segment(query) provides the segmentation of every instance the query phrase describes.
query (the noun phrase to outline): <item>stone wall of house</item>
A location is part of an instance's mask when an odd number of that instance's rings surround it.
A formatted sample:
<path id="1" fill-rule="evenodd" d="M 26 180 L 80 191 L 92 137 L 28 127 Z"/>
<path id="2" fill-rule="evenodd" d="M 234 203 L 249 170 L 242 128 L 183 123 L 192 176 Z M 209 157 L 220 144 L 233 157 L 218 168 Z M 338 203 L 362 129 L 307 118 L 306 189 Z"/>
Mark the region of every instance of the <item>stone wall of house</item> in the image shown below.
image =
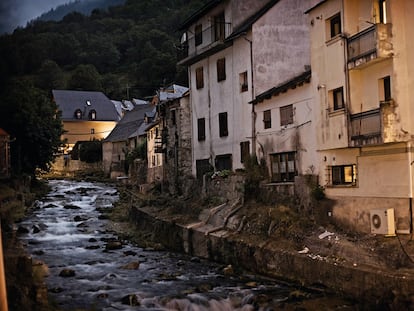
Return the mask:
<path id="1" fill-rule="evenodd" d="M 63 175 L 70 176 L 79 171 L 103 171 L 103 166 L 102 162 L 92 163 L 88 163 L 78 160 L 70 159 L 70 156 L 60 155 L 55 160 L 52 165 L 51 170 L 54 174 L 55 173 Z"/>

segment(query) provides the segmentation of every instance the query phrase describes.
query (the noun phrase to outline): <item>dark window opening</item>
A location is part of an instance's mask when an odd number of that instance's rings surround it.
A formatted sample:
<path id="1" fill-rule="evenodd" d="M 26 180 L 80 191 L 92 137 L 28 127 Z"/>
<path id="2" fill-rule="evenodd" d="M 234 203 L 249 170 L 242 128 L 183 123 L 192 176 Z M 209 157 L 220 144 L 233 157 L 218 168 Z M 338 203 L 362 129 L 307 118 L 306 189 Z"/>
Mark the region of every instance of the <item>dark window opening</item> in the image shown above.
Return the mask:
<path id="1" fill-rule="evenodd" d="M 391 85 L 390 76 L 386 76 L 388 77 L 384 77 L 383 81 L 384 85 L 384 100 L 387 101 L 391 100 Z"/>
<path id="2" fill-rule="evenodd" d="M 196 176 L 198 180 L 202 180 L 203 177 L 206 173 L 214 171 L 214 168 L 210 164 L 209 159 L 202 159 L 200 160 L 196 160 Z"/>
<path id="3" fill-rule="evenodd" d="M 271 127 L 271 110 L 265 110 L 264 112 L 263 110 L 263 115 L 264 129 L 272 128 Z"/>
<path id="4" fill-rule="evenodd" d="M 200 67 L 196 69 L 196 88 L 199 89 L 204 87 L 203 71 L 203 67 Z"/>
<path id="5" fill-rule="evenodd" d="M 333 91 L 333 106 L 334 110 L 338 110 L 344 108 L 344 103 L 343 88 L 341 87 L 334 90 Z"/>
<path id="6" fill-rule="evenodd" d="M 217 81 L 222 81 L 226 79 L 226 71 L 225 62 L 225 58 L 222 58 L 217 60 Z"/>
<path id="7" fill-rule="evenodd" d="M 215 167 L 216 171 L 228 170 L 232 170 L 232 155 L 230 154 L 225 154 L 223 155 L 217 155 L 215 158 Z"/>
<path id="8" fill-rule="evenodd" d="M 332 38 L 340 34 L 341 32 L 341 18 L 339 12 L 338 14 L 334 16 L 329 20 L 330 24 L 330 37 Z"/>
<path id="9" fill-rule="evenodd" d="M 245 141 L 240 143 L 240 149 L 241 159 L 241 163 L 244 163 L 248 158 L 250 154 L 250 143 L 249 141 Z"/>
<path id="10" fill-rule="evenodd" d="M 201 44 L 202 44 L 202 25 L 200 24 L 195 26 L 195 45 L 197 46 Z"/>
<path id="11" fill-rule="evenodd" d="M 214 17 L 214 37 L 215 41 L 223 41 L 225 37 L 225 19 L 224 12 L 222 12 Z"/>
<path id="12" fill-rule="evenodd" d="M 198 128 L 197 127 L 198 133 L 198 141 L 204 141 L 206 138 L 205 122 L 205 118 L 200 118 L 197 120 L 197 124 Z"/>
<path id="13" fill-rule="evenodd" d="M 228 123 L 227 112 L 222 112 L 224 113 L 219 113 L 219 136 L 221 137 L 228 136 Z"/>

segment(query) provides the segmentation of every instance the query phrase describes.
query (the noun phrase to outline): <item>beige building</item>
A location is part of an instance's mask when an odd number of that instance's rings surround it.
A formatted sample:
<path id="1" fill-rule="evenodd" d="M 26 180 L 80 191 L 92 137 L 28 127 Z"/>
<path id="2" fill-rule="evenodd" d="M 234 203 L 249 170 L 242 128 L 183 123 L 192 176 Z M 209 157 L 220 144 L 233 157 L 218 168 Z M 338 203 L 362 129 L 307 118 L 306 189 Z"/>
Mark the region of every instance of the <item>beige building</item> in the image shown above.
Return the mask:
<path id="1" fill-rule="evenodd" d="M 310 26 L 312 79 L 315 102 L 317 106 L 317 122 L 320 175 L 320 183 L 324 186 L 327 196 L 334 200 L 332 215 L 335 219 L 343 221 L 361 231 L 379 233 L 393 233 L 393 219 L 389 217 L 394 212 L 397 233 L 408 233 L 412 230 L 413 158 L 414 107 L 411 101 L 414 91 L 414 63 L 410 54 L 414 45 L 411 32 L 414 27 L 414 2 L 409 0 L 326 0 L 319 2 L 307 11 Z"/>
<path id="2" fill-rule="evenodd" d="M 109 134 L 116 125 L 120 118 L 116 110 L 114 105 L 102 92 L 88 91 L 56 90 L 52 90 L 53 98 L 62 114 L 61 117 L 63 123 L 64 133 L 62 137 L 66 144 L 66 151 L 71 151 L 77 141 L 84 141 L 101 140 L 108 136 Z"/>

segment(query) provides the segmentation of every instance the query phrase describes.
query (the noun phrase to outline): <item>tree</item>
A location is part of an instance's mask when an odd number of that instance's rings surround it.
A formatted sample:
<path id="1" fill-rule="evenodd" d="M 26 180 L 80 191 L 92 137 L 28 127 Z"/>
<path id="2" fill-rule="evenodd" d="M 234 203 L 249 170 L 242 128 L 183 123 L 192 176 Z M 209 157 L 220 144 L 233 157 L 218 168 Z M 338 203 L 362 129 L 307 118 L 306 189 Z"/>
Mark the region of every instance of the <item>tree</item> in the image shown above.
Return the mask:
<path id="1" fill-rule="evenodd" d="M 12 169 L 15 174 L 25 174 L 34 175 L 37 169 L 48 170 L 57 153 L 61 143 L 60 137 L 63 133 L 63 126 L 60 117 L 57 113 L 58 109 L 46 92 L 32 86 L 27 80 L 21 79 L 17 79 L 8 83 L 8 84 L 1 96 L 2 100 L 0 104 L 0 123 L 5 130 L 11 135 L 13 142 L 11 143 Z"/>
<path id="2" fill-rule="evenodd" d="M 36 81 L 36 86 L 42 89 L 49 91 L 53 89 L 63 89 L 65 86 L 65 79 L 64 74 L 60 67 L 53 60 L 47 60 L 42 63 L 42 65 L 38 73 L 38 77 Z"/>
<path id="3" fill-rule="evenodd" d="M 77 66 L 68 82 L 68 89 L 78 90 L 97 91 L 102 91 L 101 76 L 95 67 L 91 64 L 85 65 L 82 64 Z"/>

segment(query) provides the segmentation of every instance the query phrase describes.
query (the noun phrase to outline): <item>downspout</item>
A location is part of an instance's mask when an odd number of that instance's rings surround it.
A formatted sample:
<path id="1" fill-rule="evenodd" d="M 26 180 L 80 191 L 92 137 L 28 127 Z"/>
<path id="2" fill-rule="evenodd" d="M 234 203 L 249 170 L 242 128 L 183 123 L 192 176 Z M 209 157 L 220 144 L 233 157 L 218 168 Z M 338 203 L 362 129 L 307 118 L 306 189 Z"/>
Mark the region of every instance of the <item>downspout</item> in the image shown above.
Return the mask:
<path id="1" fill-rule="evenodd" d="M 350 145 L 350 139 L 351 135 L 350 130 L 350 119 L 349 121 L 350 115 L 349 109 L 350 101 L 350 82 L 348 66 L 347 64 L 348 60 L 348 44 L 347 37 L 345 34 L 341 34 L 342 40 L 343 38 L 344 54 L 344 67 L 345 79 L 346 101 L 345 107 L 346 119 L 345 121 L 346 123 L 348 146 Z M 343 32 L 344 26 L 344 8 L 345 10 L 344 4 L 344 0 L 342 0 L 342 15 L 341 19 L 342 23 L 341 27 Z"/>

